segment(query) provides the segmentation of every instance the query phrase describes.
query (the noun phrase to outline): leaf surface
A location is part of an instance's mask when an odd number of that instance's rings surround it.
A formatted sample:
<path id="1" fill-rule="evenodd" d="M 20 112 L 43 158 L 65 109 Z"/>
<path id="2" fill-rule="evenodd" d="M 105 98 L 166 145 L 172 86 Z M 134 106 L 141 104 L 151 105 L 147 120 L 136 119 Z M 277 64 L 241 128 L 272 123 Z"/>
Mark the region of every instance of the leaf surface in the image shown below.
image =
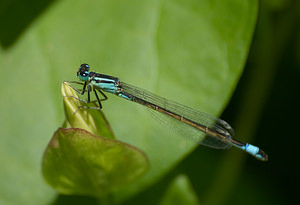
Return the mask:
<path id="1" fill-rule="evenodd" d="M 194 0 L 138 1 L 57 1 L 44 10 L 9 49 L 0 49 L 0 65 L 4 70 L 0 88 L 0 121 L 1 125 L 0 162 L 4 166 L 0 171 L 0 181 L 4 184 L 0 188 L 0 203 L 9 204 L 32 204 L 33 201 L 39 204 L 49 203 L 55 196 L 55 192 L 45 184 L 42 178 L 40 165 L 43 151 L 54 132 L 64 120 L 64 115 L 60 90 L 61 82 L 65 80 L 75 80 L 78 67 L 82 63 L 89 63 L 93 71 L 119 77 L 123 81 L 141 87 L 159 95 L 212 115 L 218 116 L 229 100 L 243 69 L 255 25 L 257 12 L 257 1 L 240 1 L 236 0 L 216 1 L 207 0 L 199 1 Z M 158 180 L 197 146 L 174 134 L 148 116 L 142 107 L 108 94 L 109 99 L 103 103 L 103 110 L 118 139 L 138 148 L 147 154 L 152 167 L 143 179 L 116 193 L 116 199 L 121 201 L 136 194 Z M 16 11 L 13 16 L 20 19 L 24 18 Z M 22 4 L 15 4 L 21 8 Z"/>

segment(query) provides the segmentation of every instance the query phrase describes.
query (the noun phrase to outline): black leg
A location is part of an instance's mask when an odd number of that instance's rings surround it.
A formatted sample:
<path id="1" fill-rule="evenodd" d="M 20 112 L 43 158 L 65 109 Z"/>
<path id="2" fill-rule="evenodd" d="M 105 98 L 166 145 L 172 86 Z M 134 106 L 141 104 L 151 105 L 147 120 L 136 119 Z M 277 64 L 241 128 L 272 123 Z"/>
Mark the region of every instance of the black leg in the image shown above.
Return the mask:
<path id="1" fill-rule="evenodd" d="M 64 81 L 65 84 L 65 82 L 70 84 L 71 83 L 83 85 L 85 84 L 83 82 L 73 81 Z"/>
<path id="2" fill-rule="evenodd" d="M 75 81 L 64 81 L 64 83 L 68 83 L 67 85 L 70 87 L 79 94 L 82 95 L 84 94 L 87 82 L 83 83 Z M 80 91 L 71 85 L 70 83 L 73 83 L 83 85 L 83 91 Z M 71 97 L 84 103 L 87 103 L 87 101 L 81 99 L 74 96 L 63 96 L 66 97 Z"/>
<path id="3" fill-rule="evenodd" d="M 106 100 L 108 99 L 106 95 L 99 89 L 96 89 L 87 83 L 88 82 L 83 83 L 75 81 L 64 81 L 68 83 L 72 83 L 83 85 L 83 87 L 82 91 L 77 89 L 71 85 L 69 84 L 67 85 L 69 86 L 79 94 L 83 96 L 86 90 L 88 94 L 88 98 L 87 101 L 81 99 L 74 96 L 64 96 L 67 97 L 71 97 L 82 102 L 83 103 L 88 104 L 92 102 L 98 102 L 99 106 L 100 107 L 93 107 L 83 106 L 79 106 L 73 114 L 74 114 L 80 109 L 102 109 L 102 106 L 101 101 Z M 97 100 L 91 101 L 90 94 L 92 88 L 94 92 Z M 99 99 L 99 97 L 96 91 L 97 91 L 104 97 L 103 99 Z"/>
<path id="4" fill-rule="evenodd" d="M 89 84 L 87 90 L 88 94 L 88 98 L 87 103 L 90 103 L 90 94 L 91 86 Z M 84 94 L 85 86 L 84 88 L 83 92 Z"/>
<path id="5" fill-rule="evenodd" d="M 109 99 L 108 98 L 100 89 L 94 89 L 96 90 L 105 98 L 101 99 L 99 100 L 102 101 Z"/>
<path id="6" fill-rule="evenodd" d="M 98 110 L 102 109 L 102 104 L 101 106 L 100 100 L 94 88 L 93 88 L 95 95 L 99 104 L 99 107 L 93 107 L 83 106 L 79 106 L 75 112 L 72 114 L 74 114 L 80 109 L 100 109 Z M 90 95 L 91 87 L 92 86 L 88 85 L 87 90 L 88 96 L 88 100 L 84 103 L 88 104 L 92 102 L 96 102 L 94 101 L 90 101 Z"/>
<path id="7" fill-rule="evenodd" d="M 99 98 L 97 93 L 95 89 L 93 89 L 97 100 L 99 105 L 100 109 L 102 109 L 102 105 Z"/>
<path id="8" fill-rule="evenodd" d="M 67 85 L 69 86 L 75 91 L 79 94 L 82 95 L 84 94 L 86 89 L 87 83 L 88 82 L 83 83 L 75 81 L 64 81 L 68 83 L 73 83 L 83 85 L 83 89 L 84 90 L 80 91 L 74 87 L 70 84 Z"/>
<path id="9" fill-rule="evenodd" d="M 88 82 L 85 82 L 83 88 L 83 89 L 81 93 L 81 95 L 83 95 L 85 91 L 87 83 Z M 88 87 L 90 87 L 89 85 Z"/>
<path id="10" fill-rule="evenodd" d="M 107 100 L 109 98 L 99 89 L 95 89 L 94 87 L 94 92 L 97 99 L 98 104 L 99 104 L 100 109 L 102 109 L 102 106 L 101 101 Z M 98 93 L 97 95 L 97 91 L 105 98 L 99 99 Z"/>

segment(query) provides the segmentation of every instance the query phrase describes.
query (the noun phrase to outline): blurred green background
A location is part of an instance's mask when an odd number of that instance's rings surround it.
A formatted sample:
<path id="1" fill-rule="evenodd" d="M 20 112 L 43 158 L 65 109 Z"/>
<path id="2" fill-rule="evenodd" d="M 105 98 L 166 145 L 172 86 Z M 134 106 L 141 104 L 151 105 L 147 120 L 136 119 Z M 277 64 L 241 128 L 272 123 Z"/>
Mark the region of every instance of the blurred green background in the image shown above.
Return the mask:
<path id="1" fill-rule="evenodd" d="M 117 76 L 122 80 L 202 111 L 218 116 L 227 121 L 235 128 L 237 138 L 258 145 L 269 154 L 270 162 L 263 163 L 234 148 L 224 151 L 195 145 L 177 136 L 150 118 L 142 108 L 113 96 L 104 105 L 104 111 L 118 139 L 138 147 L 148 155 L 151 165 L 150 171 L 142 179 L 120 191 L 115 197 L 117 202 L 124 204 L 298 204 L 297 187 L 299 181 L 298 152 L 299 135 L 297 131 L 298 125 L 300 80 L 300 2 L 296 0 L 229 1 L 169 1 L 92 1 L 52 1 L 48 0 L 34 1 L 3 0 L 0 4 L 0 64 L 2 68 L 0 122 L 0 204 L 97 204 L 96 199 L 80 196 L 69 196 L 59 195 L 43 181 L 40 168 L 43 151 L 55 131 L 64 121 L 60 84 L 64 80 L 75 80 L 75 75 L 80 63 L 89 63 L 96 72 Z"/>

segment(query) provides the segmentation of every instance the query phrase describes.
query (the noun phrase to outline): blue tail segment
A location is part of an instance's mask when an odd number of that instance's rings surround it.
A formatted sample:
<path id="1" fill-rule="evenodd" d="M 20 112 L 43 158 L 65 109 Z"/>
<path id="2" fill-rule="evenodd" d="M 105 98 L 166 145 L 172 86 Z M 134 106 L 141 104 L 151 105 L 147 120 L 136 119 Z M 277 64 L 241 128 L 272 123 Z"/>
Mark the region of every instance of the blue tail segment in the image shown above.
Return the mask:
<path id="1" fill-rule="evenodd" d="M 258 147 L 250 144 L 249 143 L 245 143 L 235 139 L 232 139 L 232 145 L 234 145 L 236 147 L 245 151 L 251 155 L 262 161 L 268 161 L 268 155 L 262 150 Z"/>

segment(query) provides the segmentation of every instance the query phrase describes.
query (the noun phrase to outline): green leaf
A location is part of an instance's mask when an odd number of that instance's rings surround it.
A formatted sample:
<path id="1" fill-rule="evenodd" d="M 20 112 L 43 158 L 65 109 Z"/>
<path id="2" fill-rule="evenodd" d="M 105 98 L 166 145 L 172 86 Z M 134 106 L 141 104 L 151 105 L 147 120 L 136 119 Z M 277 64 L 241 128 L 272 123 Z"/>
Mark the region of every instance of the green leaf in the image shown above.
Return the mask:
<path id="1" fill-rule="evenodd" d="M 199 203 L 197 196 L 187 176 L 185 175 L 178 175 L 172 182 L 167 189 L 167 190 L 161 201 L 160 205 L 175 205 L 173 204 L 180 205 L 198 205 Z"/>
<path id="2" fill-rule="evenodd" d="M 70 128 L 68 129 L 59 128 L 54 135 L 48 145 L 43 158 L 42 165 L 43 174 L 45 179 L 50 185 L 63 194 L 69 194 L 95 196 L 100 199 L 105 199 L 118 189 L 134 181 L 145 173 L 149 166 L 148 159 L 145 154 L 136 148 L 117 140 L 112 132 L 109 124 L 105 118 L 103 113 L 98 109 L 91 109 L 81 108 L 84 106 L 96 106 L 96 104 L 87 104 L 80 101 L 75 90 L 66 82 L 64 82 L 61 89 L 64 100 L 64 104 L 66 117 L 65 126 Z"/>
<path id="3" fill-rule="evenodd" d="M 43 176 L 47 182 L 61 193 L 66 194 L 73 194 L 94 196 L 98 198 L 105 198 L 121 187 L 131 183 L 144 174 L 148 167 L 148 160 L 145 154 L 137 149 L 125 143 L 115 140 L 108 139 L 94 135 L 82 129 L 74 128 L 59 128 L 54 135 L 47 147 L 44 154 L 42 165 Z"/>
<path id="4" fill-rule="evenodd" d="M 1 125 L 0 162 L 3 166 L 0 172 L 0 181 L 4 184 L 0 188 L 0 203 L 7 204 L 50 204 L 56 193 L 44 183 L 40 171 L 41 157 L 45 147 L 53 133 L 61 124 L 64 119 L 62 100 L 59 90 L 62 80 L 74 80 L 80 63 L 89 63 L 93 71 L 119 77 L 123 81 L 143 88 L 201 111 L 218 116 L 229 100 L 242 71 L 253 33 L 257 12 L 257 1 L 248 1 L 228 0 L 224 1 L 194 0 L 139 1 L 135 0 L 124 1 L 118 0 L 110 1 L 57 1 L 49 7 L 31 24 L 10 49 L 0 49 L 0 67 L 5 69 L 0 88 L 0 121 Z M 103 102 L 103 109 L 118 139 L 139 148 L 147 154 L 152 167 L 144 178 L 115 194 L 117 201 L 122 201 L 140 192 L 158 180 L 194 149 L 196 145 L 176 135 L 149 117 L 141 106 L 135 104 L 108 94 L 109 99 Z M 24 18 L 16 12 L 14 18 Z M 16 4 L 18 8 L 22 8 L 22 4 Z M 199 166 L 205 167 L 199 160 Z M 209 162 L 210 156 L 205 156 Z"/>

